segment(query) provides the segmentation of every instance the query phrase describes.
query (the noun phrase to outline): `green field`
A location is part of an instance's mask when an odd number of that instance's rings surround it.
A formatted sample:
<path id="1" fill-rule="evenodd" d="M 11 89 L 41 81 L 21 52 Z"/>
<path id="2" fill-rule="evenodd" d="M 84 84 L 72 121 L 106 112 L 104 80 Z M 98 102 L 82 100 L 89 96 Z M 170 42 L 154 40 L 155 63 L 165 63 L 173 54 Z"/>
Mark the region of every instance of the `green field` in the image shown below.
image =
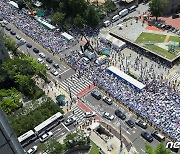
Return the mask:
<path id="1" fill-rule="evenodd" d="M 166 37 L 166 35 L 155 34 L 151 33 L 147 33 L 143 32 L 137 39 L 135 42 L 135 43 L 139 44 L 155 53 L 160 56 L 162 56 L 170 60 L 176 57 L 178 55 L 176 55 L 172 53 L 167 50 L 152 44 L 150 43 L 163 43 Z M 169 39 L 169 41 L 180 42 L 180 37 L 174 36 L 170 36 Z M 176 47 L 177 50 L 180 50 L 180 47 Z M 151 44 L 148 44 L 149 43 Z"/>
<path id="2" fill-rule="evenodd" d="M 164 41 L 166 37 L 166 35 L 162 35 L 150 33 L 146 33 L 145 32 L 141 33 L 141 34 L 138 38 L 135 43 L 151 42 L 160 43 L 164 42 Z"/>

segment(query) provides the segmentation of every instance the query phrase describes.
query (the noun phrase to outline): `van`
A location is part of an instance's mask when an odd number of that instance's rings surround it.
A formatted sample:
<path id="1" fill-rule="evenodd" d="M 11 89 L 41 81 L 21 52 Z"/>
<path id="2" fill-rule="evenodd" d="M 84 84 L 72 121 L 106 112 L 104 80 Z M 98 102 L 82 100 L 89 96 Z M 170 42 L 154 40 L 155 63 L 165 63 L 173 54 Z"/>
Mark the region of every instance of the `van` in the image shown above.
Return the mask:
<path id="1" fill-rule="evenodd" d="M 108 20 L 104 22 L 104 26 L 107 27 L 112 23 Z"/>
<path id="2" fill-rule="evenodd" d="M 115 22 L 119 20 L 120 18 L 120 16 L 119 15 L 115 15 L 114 17 L 113 15 L 112 22 Z"/>
<path id="3" fill-rule="evenodd" d="M 136 10 L 137 6 L 135 5 L 131 6 L 129 9 L 128 7 L 129 12 L 134 12 Z"/>
<path id="4" fill-rule="evenodd" d="M 152 136 L 160 142 L 165 141 L 165 137 L 158 133 L 157 131 L 153 131 L 151 134 Z"/>
<path id="5" fill-rule="evenodd" d="M 123 10 L 119 12 L 120 19 L 121 18 L 125 16 L 129 13 L 128 9 L 123 9 Z"/>

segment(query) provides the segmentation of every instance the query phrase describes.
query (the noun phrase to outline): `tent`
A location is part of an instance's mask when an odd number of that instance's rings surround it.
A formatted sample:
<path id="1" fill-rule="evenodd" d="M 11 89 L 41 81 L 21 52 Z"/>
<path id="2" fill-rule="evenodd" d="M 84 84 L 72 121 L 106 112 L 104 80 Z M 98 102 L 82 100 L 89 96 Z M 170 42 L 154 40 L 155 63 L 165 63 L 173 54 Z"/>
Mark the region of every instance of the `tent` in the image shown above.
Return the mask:
<path id="1" fill-rule="evenodd" d="M 73 37 L 69 34 L 65 32 L 61 34 L 61 35 L 67 39 L 69 41 L 73 39 Z"/>
<path id="2" fill-rule="evenodd" d="M 105 55 L 109 55 L 110 54 L 110 50 L 106 49 L 102 51 L 102 54 Z"/>
<path id="3" fill-rule="evenodd" d="M 56 100 L 59 105 L 64 105 L 65 103 L 65 95 L 60 95 L 56 97 Z"/>
<path id="4" fill-rule="evenodd" d="M 50 24 L 45 21 L 41 20 L 39 16 L 38 18 L 37 15 L 35 19 L 46 28 L 51 30 L 56 28 L 56 27 Z"/>
<path id="5" fill-rule="evenodd" d="M 10 4 L 19 9 L 19 8 L 18 4 L 13 1 L 10 1 L 9 4 Z"/>

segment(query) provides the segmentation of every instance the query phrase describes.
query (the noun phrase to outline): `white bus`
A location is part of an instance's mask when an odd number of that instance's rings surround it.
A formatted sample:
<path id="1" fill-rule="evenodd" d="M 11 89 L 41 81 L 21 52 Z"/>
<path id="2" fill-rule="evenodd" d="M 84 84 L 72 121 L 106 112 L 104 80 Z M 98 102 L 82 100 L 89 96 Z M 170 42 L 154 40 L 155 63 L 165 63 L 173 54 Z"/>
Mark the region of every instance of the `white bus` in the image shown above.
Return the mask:
<path id="1" fill-rule="evenodd" d="M 23 147 L 29 144 L 35 140 L 37 139 L 37 135 L 31 130 L 29 130 L 29 131 L 19 137 L 18 136 L 18 140 Z"/>
<path id="2" fill-rule="evenodd" d="M 64 116 L 59 112 L 57 112 L 57 113 L 46 120 L 34 128 L 35 133 L 39 136 L 40 136 L 46 132 L 50 130 L 54 127 L 58 125 L 58 124 L 64 120 Z"/>
<path id="3" fill-rule="evenodd" d="M 123 10 L 119 12 L 120 19 L 121 18 L 125 16 L 129 13 L 128 9 L 123 9 Z"/>
<path id="4" fill-rule="evenodd" d="M 128 7 L 129 12 L 137 11 L 136 10 L 137 6 L 135 5 L 131 6 L 129 9 Z"/>
<path id="5" fill-rule="evenodd" d="M 114 17 L 113 15 L 112 22 L 114 22 L 120 19 L 120 16 L 119 15 L 115 15 Z"/>

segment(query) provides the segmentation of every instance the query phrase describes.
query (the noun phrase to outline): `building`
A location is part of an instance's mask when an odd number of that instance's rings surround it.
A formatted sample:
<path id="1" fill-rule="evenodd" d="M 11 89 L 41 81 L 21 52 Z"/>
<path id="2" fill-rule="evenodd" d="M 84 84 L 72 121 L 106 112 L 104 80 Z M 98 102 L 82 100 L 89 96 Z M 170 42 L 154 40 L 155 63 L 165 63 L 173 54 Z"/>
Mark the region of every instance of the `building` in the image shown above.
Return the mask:
<path id="1" fill-rule="evenodd" d="M 0 65 L 2 63 L 4 59 L 9 58 L 9 55 L 6 49 L 3 39 L 3 30 L 4 29 L 0 28 Z"/>
<path id="2" fill-rule="evenodd" d="M 1 108 L 0 109 L 0 154 L 24 154 L 24 152 L 17 138 L 10 125 Z"/>

